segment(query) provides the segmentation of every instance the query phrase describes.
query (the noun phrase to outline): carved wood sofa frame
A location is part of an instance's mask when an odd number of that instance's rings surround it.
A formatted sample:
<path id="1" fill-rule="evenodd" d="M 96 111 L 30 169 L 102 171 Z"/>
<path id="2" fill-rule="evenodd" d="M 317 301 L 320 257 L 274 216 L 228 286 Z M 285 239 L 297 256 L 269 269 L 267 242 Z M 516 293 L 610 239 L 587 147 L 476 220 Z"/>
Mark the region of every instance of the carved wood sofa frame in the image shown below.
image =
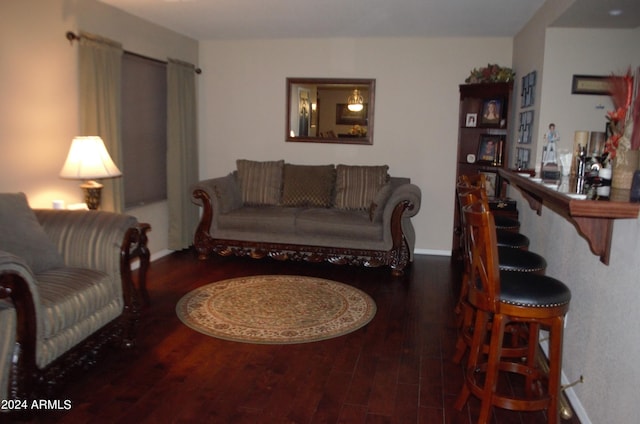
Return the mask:
<path id="1" fill-rule="evenodd" d="M 95 364 L 99 356 L 105 353 L 107 347 L 118 345 L 123 348 L 132 348 L 135 344 L 135 330 L 140 314 L 142 304 L 148 305 L 149 297 L 146 288 L 146 276 L 150 260 L 150 253 L 147 247 L 147 233 L 150 229 L 150 224 L 140 223 L 127 229 L 120 248 L 120 271 L 124 305 L 122 314 L 41 370 L 36 363 L 36 343 L 37 337 L 35 305 L 27 283 L 17 272 L 7 271 L 0 274 L 0 299 L 7 299 L 13 303 L 16 313 L 16 335 L 12 358 L 8 395 L 9 399 L 23 401 L 38 399 L 51 399 L 54 395 L 54 389 L 59 386 L 75 373 Z M 25 410 L 6 414 L 0 414 L 0 418 L 6 416 L 29 418 L 33 413 Z M 132 269 L 132 262 L 135 258 L 139 260 L 139 267 L 135 273 Z"/>
<path id="2" fill-rule="evenodd" d="M 201 202 L 203 209 L 202 215 L 194 237 L 194 245 L 198 253 L 199 259 L 204 260 L 213 252 L 221 256 L 231 256 L 248 257 L 259 259 L 267 257 L 282 261 L 287 260 L 304 261 L 313 263 L 326 262 L 339 265 L 353 265 L 370 267 L 390 266 L 393 276 L 401 276 L 410 262 L 411 256 L 408 243 L 402 227 L 402 219 L 405 211 L 412 211 L 415 206 L 412 202 L 405 200 L 398 203 L 393 210 L 391 221 L 392 248 L 387 251 L 294 244 L 272 243 L 212 238 L 209 232 L 213 218 L 213 209 L 210 196 L 207 192 L 201 189 L 195 189 L 192 196 Z"/>

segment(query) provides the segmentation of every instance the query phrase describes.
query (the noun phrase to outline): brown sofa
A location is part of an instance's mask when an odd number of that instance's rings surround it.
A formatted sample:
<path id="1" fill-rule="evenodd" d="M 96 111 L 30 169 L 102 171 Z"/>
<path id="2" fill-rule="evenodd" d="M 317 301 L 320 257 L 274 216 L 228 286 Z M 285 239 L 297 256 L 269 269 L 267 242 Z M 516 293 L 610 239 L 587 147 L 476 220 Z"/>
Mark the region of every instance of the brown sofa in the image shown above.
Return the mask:
<path id="1" fill-rule="evenodd" d="M 400 275 L 413 258 L 415 234 L 410 218 L 420 209 L 421 192 L 408 178 L 390 177 L 387 166 L 309 165 L 286 164 L 283 160 L 262 162 L 237 160 L 237 170 L 226 176 L 201 181 L 192 188 L 194 202 L 204 209 L 193 242 L 202 260 L 212 253 L 260 258 L 267 257 L 282 260 L 298 260 L 369 266 L 389 266 L 395 275 Z"/>
<path id="2" fill-rule="evenodd" d="M 0 422 L 8 415 L 33 414 L 30 402 L 39 399 L 57 399 L 54 389 L 74 372 L 94 363 L 108 345 L 131 347 L 135 341 L 134 327 L 139 315 L 141 302 L 146 299 L 145 278 L 149 262 L 146 233 L 149 229 L 148 224 L 140 224 L 133 216 L 99 211 L 31 210 L 23 193 L 1 193 L 0 199 L 0 398 L 4 405 L 23 406 L 27 408 L 0 411 Z M 131 260 L 139 258 L 139 271 L 133 273 Z"/>

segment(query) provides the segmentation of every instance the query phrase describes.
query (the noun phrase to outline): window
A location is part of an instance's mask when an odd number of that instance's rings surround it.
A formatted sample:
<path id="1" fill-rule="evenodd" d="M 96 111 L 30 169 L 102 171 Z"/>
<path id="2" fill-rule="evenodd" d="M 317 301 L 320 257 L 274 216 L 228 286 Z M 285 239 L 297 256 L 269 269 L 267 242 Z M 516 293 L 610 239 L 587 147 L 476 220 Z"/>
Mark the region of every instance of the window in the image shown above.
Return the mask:
<path id="1" fill-rule="evenodd" d="M 123 174 L 125 205 L 126 209 L 167 199 L 166 155 L 167 145 L 166 125 L 167 105 L 166 80 L 166 63 L 125 52 L 123 56 L 122 69 L 122 116 Z"/>

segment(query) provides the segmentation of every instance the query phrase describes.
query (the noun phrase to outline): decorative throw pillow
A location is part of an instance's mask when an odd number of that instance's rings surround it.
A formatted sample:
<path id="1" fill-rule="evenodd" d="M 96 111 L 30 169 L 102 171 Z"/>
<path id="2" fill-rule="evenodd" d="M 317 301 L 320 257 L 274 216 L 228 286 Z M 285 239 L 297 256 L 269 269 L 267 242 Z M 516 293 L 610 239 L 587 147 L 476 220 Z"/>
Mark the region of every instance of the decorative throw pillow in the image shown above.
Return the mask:
<path id="1" fill-rule="evenodd" d="M 282 184 L 282 179 L 284 160 L 259 162 L 255 161 L 241 159 L 237 161 L 237 173 L 242 195 L 242 200 L 245 205 L 261 206 L 262 205 L 276 205 L 280 203 Z"/>
<path id="2" fill-rule="evenodd" d="M 331 207 L 333 197 L 333 190 L 335 182 L 335 169 L 334 165 L 319 165 L 315 166 L 284 164 L 282 203 L 285 206 L 300 207 Z"/>
<path id="3" fill-rule="evenodd" d="M 375 196 L 373 201 L 370 206 L 369 211 L 369 217 L 372 222 L 381 222 L 386 203 L 391 195 L 392 191 L 391 183 L 386 183 L 379 189 Z"/>
<path id="4" fill-rule="evenodd" d="M 360 210 L 368 210 L 378 191 L 385 183 L 389 181 L 388 169 L 388 165 L 378 166 L 356 166 L 338 165 L 336 168 L 336 188 L 335 205 L 337 209 Z"/>
<path id="5" fill-rule="evenodd" d="M 63 267 L 65 262 L 54 244 L 48 237 L 30 206 L 24 193 L 0 193 L 0 242 L 0 250 L 8 252 L 25 260 L 33 273 L 38 273 L 49 269 Z"/>

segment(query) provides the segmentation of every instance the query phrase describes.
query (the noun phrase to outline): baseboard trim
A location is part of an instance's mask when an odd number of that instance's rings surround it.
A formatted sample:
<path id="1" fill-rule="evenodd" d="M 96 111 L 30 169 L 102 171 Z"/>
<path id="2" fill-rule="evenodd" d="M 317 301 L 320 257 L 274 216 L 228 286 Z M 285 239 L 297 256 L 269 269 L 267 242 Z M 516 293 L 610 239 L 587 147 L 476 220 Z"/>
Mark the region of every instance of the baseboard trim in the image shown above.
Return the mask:
<path id="1" fill-rule="evenodd" d="M 150 259 L 151 262 L 173 253 L 173 250 L 165 249 L 162 250 L 151 254 Z M 139 268 L 139 259 L 135 259 L 132 263 L 131 268 L 132 266 L 132 270 L 135 270 Z"/>
<path id="2" fill-rule="evenodd" d="M 451 256 L 451 251 L 449 250 L 444 250 L 424 249 L 414 249 L 414 254 L 421 255 L 445 256 Z"/>

